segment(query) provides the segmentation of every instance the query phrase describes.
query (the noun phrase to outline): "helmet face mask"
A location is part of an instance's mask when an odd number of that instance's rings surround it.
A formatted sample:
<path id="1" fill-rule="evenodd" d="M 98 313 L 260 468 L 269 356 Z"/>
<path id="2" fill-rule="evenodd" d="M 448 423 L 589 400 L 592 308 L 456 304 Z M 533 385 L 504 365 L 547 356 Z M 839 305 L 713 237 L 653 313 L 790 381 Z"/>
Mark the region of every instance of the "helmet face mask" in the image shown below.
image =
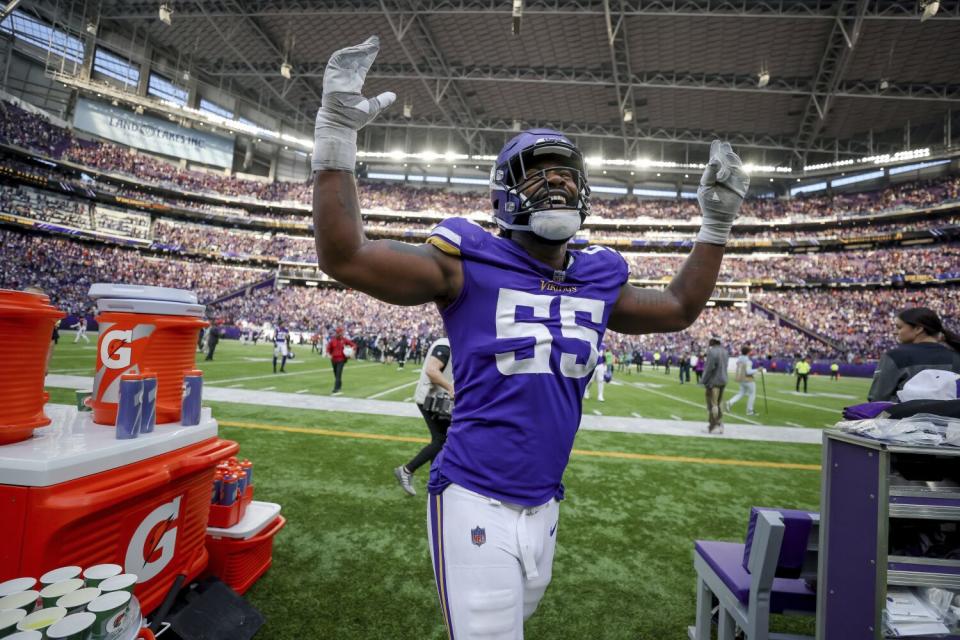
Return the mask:
<path id="1" fill-rule="evenodd" d="M 557 131 L 546 129 L 535 129 L 521 133 L 504 146 L 491 172 L 491 197 L 496 221 L 501 229 L 529 231 L 549 243 L 564 242 L 574 235 L 589 212 L 589 190 L 583 157 L 571 141 Z M 575 194 L 571 194 L 565 186 L 558 185 L 551 178 L 559 174 L 566 184 L 574 184 Z"/>

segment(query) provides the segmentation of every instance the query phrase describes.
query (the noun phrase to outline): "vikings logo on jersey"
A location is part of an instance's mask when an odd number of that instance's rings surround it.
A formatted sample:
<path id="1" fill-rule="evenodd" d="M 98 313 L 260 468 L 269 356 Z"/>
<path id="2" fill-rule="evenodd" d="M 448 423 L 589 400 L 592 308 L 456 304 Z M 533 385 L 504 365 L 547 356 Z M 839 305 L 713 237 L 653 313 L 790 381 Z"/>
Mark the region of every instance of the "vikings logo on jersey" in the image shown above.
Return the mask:
<path id="1" fill-rule="evenodd" d="M 569 252 L 561 282 L 554 269 L 534 259 L 514 241 L 490 234 L 480 226 L 463 219 L 447 219 L 431 232 L 428 242 L 445 252 L 462 258 L 464 280 L 461 296 L 442 312 L 453 353 L 459 354 L 454 361 L 454 376 L 457 381 L 457 406 L 444 450 L 434 465 L 430 489 L 439 491 L 450 481 L 488 496 L 525 505 L 541 505 L 560 492 L 560 483 L 581 417 L 583 391 L 597 363 L 601 340 L 611 311 L 629 272 L 620 254 L 602 246 Z"/>

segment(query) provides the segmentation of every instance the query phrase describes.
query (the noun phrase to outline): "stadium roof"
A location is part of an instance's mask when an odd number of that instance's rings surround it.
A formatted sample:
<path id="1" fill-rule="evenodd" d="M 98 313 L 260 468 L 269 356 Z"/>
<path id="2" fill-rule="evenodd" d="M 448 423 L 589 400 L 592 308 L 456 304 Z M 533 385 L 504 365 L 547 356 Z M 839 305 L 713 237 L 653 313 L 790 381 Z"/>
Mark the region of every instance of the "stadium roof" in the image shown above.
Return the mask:
<path id="1" fill-rule="evenodd" d="M 172 27 L 157 20 L 158 1 L 102 0 L 100 23 L 147 39 L 155 49 L 188 57 L 204 79 L 257 100 L 307 133 L 320 100 L 324 63 L 333 51 L 379 33 L 383 47 L 366 85 L 368 93 L 395 90 L 400 100 L 360 142 L 370 150 L 388 150 L 395 146 L 491 154 L 518 127 L 550 125 L 575 136 L 588 153 L 611 157 L 703 161 L 706 141 L 722 135 L 744 150 L 745 159 L 760 164 L 793 164 L 883 152 L 943 144 L 952 109 L 960 109 L 960 0 L 941 0 L 938 15 L 921 24 L 919 1 L 873 0 L 520 0 L 519 36 L 512 33 L 514 7 L 510 0 L 171 0 Z M 286 60 L 294 67 L 290 81 L 280 76 L 280 65 Z M 769 70 L 769 85 L 757 86 L 761 69 Z M 412 117 L 404 118 L 403 104 L 412 106 Z"/>

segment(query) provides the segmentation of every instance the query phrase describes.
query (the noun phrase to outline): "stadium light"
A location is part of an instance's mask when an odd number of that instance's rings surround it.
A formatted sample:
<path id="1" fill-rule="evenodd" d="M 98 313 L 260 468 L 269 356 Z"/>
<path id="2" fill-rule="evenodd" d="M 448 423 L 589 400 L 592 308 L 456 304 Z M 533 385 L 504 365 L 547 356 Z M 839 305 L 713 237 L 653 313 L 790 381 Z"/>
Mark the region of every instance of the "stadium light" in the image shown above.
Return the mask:
<path id="1" fill-rule="evenodd" d="M 408 119 L 412 118 L 413 114 L 413 104 L 409 101 L 405 101 L 403 105 L 403 117 Z"/>
<path id="2" fill-rule="evenodd" d="M 293 68 L 291 64 L 285 61 L 281 64 L 280 71 L 280 75 L 289 81 L 292 77 L 292 72 Z"/>
<path id="3" fill-rule="evenodd" d="M 925 2 L 921 0 L 920 5 L 922 9 L 921 22 L 924 22 L 936 15 L 938 13 L 940 6 L 939 0 L 936 0 Z"/>
<path id="4" fill-rule="evenodd" d="M 883 91 L 887 90 L 889 87 L 889 83 L 887 79 L 883 78 L 880 82 L 879 84 L 879 88 L 882 92 Z"/>
<path id="5" fill-rule="evenodd" d="M 158 16 L 161 22 L 162 22 L 168 26 L 172 25 L 172 20 L 173 10 L 170 5 L 166 3 L 161 3 L 158 9 Z"/>
<path id="6" fill-rule="evenodd" d="M 92 35 L 96 35 L 97 30 L 97 26 L 96 23 L 91 21 L 87 23 L 86 27 L 86 31 L 90 34 Z"/>
<path id="7" fill-rule="evenodd" d="M 770 80 L 770 76 L 769 72 L 765 70 L 761 70 L 761 71 L 758 75 L 757 85 L 759 89 L 768 86 Z"/>
<path id="8" fill-rule="evenodd" d="M 625 123 L 629 123 L 633 121 L 633 115 L 634 117 L 633 109 L 629 108 L 625 108 L 623 112 L 623 120 Z"/>

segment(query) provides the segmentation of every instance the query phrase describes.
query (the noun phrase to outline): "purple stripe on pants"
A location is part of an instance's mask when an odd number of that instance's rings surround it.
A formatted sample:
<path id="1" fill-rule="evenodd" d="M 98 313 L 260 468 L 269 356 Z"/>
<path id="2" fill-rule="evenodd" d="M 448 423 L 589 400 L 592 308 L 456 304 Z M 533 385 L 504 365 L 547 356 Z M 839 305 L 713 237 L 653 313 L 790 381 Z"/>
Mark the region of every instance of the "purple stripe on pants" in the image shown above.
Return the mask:
<path id="1" fill-rule="evenodd" d="M 448 633 L 448 640 L 454 640 L 451 618 L 450 620 L 448 593 L 447 589 L 443 543 L 442 518 L 442 495 L 430 495 L 430 522 L 432 538 L 435 577 L 443 616 Z"/>

